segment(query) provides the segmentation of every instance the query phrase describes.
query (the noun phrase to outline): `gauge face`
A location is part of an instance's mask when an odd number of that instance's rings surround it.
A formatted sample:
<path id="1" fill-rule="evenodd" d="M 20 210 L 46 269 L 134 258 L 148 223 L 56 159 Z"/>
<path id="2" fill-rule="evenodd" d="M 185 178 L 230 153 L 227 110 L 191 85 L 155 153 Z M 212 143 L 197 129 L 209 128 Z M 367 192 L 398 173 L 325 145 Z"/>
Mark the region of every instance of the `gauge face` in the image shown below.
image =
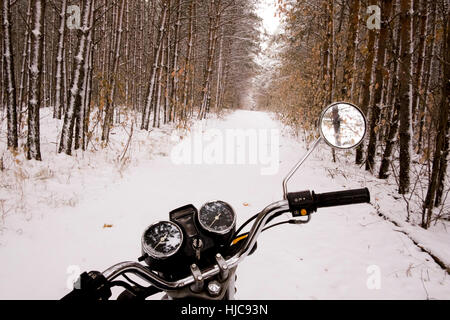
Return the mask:
<path id="1" fill-rule="evenodd" d="M 144 233 L 142 239 L 142 244 L 144 252 L 150 256 L 157 259 L 162 259 L 167 258 L 171 256 L 177 252 L 180 248 L 182 244 L 183 240 L 183 234 L 180 228 L 176 224 L 167 221 L 163 221 L 154 224 L 148 227 Z"/>
<path id="2" fill-rule="evenodd" d="M 236 217 L 234 212 L 230 205 L 222 201 L 213 201 L 215 202 L 210 202 L 203 205 L 198 214 L 198 219 L 201 226 L 206 230 L 214 233 L 221 234 L 225 234 L 229 232 L 234 228 L 236 221 Z"/>

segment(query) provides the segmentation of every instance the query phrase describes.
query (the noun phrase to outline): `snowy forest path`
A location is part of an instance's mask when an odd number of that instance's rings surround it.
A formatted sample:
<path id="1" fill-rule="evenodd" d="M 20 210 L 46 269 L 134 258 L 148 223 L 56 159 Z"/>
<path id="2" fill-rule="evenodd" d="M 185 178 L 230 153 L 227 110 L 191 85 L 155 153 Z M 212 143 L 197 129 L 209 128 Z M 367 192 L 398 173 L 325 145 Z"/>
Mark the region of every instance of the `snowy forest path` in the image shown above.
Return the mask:
<path id="1" fill-rule="evenodd" d="M 67 293 L 67 282 L 73 271 L 69 266 L 77 266 L 81 270 L 103 270 L 119 261 L 134 260 L 140 256 L 140 238 L 145 227 L 155 221 L 168 219 L 168 212 L 178 207 L 191 203 L 198 207 L 207 201 L 219 199 L 230 203 L 237 213 L 240 224 L 270 203 L 282 198 L 282 178 L 306 149 L 298 142 L 281 133 L 279 155 L 280 165 L 275 175 L 261 175 L 261 166 L 249 164 L 243 165 L 224 165 L 174 164 L 170 156 L 143 161 L 139 167 L 132 168 L 117 183 L 70 208 L 58 208 L 42 219 L 29 221 L 21 235 L 9 240 L 7 245 L 0 247 L 0 299 L 23 298 L 57 299 Z M 396 231 L 393 224 L 379 217 L 373 207 L 367 204 L 321 210 L 312 217 L 311 223 L 303 226 L 285 225 L 263 233 L 258 242 L 258 250 L 238 268 L 237 299 L 401 299 L 448 298 L 450 289 L 446 273 L 425 253 L 418 249 L 406 235 Z M 308 189 L 323 192 L 359 187 L 354 183 L 329 175 L 331 151 L 324 145 L 311 157 L 289 185 L 289 190 L 296 191 Z M 281 130 L 282 126 L 267 113 L 238 110 L 220 120 L 209 120 L 205 129 L 254 129 L 259 133 L 267 129 Z"/>

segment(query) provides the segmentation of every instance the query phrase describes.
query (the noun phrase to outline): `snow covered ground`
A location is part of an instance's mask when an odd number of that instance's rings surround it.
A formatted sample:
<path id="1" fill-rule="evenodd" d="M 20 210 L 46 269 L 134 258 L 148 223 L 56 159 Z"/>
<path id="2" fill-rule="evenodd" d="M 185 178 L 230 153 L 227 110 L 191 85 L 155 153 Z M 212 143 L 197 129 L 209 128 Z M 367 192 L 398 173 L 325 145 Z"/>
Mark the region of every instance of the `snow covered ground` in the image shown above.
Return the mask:
<path id="1" fill-rule="evenodd" d="M 262 175 L 259 165 L 238 165 L 174 164 L 169 155 L 176 142 L 171 139 L 173 128 L 168 127 L 147 133 L 135 130 L 130 148 L 125 152 L 129 128 L 116 128 L 109 149 L 69 157 L 55 154 L 59 126 L 50 116 L 50 112 L 43 112 L 43 163 L 24 161 L 20 155 L 15 158 L 4 156 L 5 169 L 0 175 L 0 299 L 58 299 L 68 292 L 67 283 L 73 276 L 74 269 L 101 271 L 120 261 L 133 260 L 140 256 L 140 236 L 149 223 L 168 218 L 168 211 L 191 202 L 198 207 L 211 199 L 220 199 L 230 203 L 238 213 L 238 225 L 270 203 L 282 199 L 281 183 L 284 176 L 306 149 L 302 144 L 284 135 L 280 137 L 280 166 L 276 175 Z M 378 215 L 376 206 L 366 204 L 319 210 L 311 219 L 311 223 L 301 226 L 287 225 L 264 232 L 258 242 L 258 251 L 238 267 L 237 299 L 450 299 L 450 277 L 398 227 Z M 339 153 L 340 162 L 333 165 L 329 148 L 323 143 L 291 181 L 289 191 L 309 189 L 324 192 L 367 186 L 372 192 L 373 203 L 394 216 L 396 211 L 404 210 L 404 203 L 391 197 L 389 193 L 392 188 L 352 166 L 344 153 Z M 279 123 L 265 113 L 249 111 L 236 111 L 222 120 L 208 120 L 206 128 L 229 129 L 281 129 Z M 450 236 L 443 231 L 438 233 L 424 232 L 418 242 L 431 247 L 446 260 L 450 254 Z M 408 227 L 411 234 L 418 235 L 416 228 Z"/>

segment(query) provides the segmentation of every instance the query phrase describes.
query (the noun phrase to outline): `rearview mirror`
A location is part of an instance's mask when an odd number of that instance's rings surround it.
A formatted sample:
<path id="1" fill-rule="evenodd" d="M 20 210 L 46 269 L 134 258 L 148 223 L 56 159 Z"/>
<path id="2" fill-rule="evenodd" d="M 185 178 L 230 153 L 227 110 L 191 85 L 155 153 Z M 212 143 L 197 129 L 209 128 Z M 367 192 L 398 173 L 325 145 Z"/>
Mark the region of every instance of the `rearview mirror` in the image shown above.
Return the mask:
<path id="1" fill-rule="evenodd" d="M 319 124 L 320 134 L 327 144 L 334 148 L 343 149 L 350 149 L 359 145 L 363 140 L 367 131 L 367 121 L 363 113 L 359 108 L 352 104 L 344 102 L 338 102 L 330 105 L 322 113 Z"/>

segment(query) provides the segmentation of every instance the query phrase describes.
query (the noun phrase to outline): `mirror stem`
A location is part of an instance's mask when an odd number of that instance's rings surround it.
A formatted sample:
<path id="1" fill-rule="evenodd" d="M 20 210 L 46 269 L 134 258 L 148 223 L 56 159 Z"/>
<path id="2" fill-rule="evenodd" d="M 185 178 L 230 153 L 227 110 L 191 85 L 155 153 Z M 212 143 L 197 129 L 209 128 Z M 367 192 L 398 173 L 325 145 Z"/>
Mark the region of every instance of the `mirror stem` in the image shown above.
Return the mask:
<path id="1" fill-rule="evenodd" d="M 321 141 L 322 141 L 322 137 L 319 137 L 314 143 L 312 147 L 307 152 L 299 162 L 295 165 L 284 179 L 283 182 L 283 199 L 287 201 L 287 184 L 291 178 L 301 166 L 310 155 L 316 148 Z"/>

